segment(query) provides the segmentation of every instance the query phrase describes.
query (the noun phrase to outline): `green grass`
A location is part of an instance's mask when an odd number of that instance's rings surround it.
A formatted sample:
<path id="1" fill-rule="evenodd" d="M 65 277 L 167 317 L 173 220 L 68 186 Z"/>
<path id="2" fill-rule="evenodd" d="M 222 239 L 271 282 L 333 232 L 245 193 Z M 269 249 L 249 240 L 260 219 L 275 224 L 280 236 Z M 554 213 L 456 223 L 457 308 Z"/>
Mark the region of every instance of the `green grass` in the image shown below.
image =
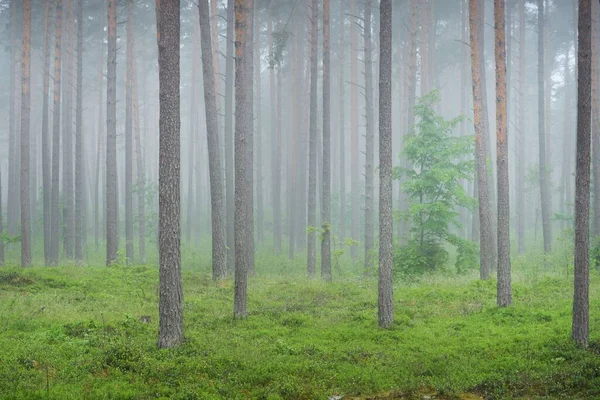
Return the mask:
<path id="1" fill-rule="evenodd" d="M 499 310 L 495 304 L 495 281 L 479 282 L 475 273 L 465 276 L 440 275 L 423 277 L 410 283 L 398 282 L 395 287 L 395 329 L 378 329 L 376 279 L 362 279 L 350 268 L 338 267 L 333 285 L 304 278 L 302 262 L 290 263 L 274 257 L 258 256 L 259 276 L 251 279 L 249 287 L 249 317 L 242 321 L 232 321 L 233 281 L 211 282 L 207 256 L 184 256 L 185 344 L 173 350 L 157 350 L 157 305 L 158 269 L 154 266 L 114 267 L 0 268 L 0 398 L 99 399 L 139 399 L 162 398 L 185 399 L 325 399 L 336 393 L 351 398 L 421 398 L 424 392 L 443 398 L 470 398 L 466 393 L 489 398 L 600 398 L 600 345 L 595 340 L 587 351 L 576 348 L 570 341 L 572 281 L 565 270 L 540 271 L 521 260 L 515 260 L 514 306 Z M 591 273 L 591 339 L 597 340 L 600 327 L 599 273 Z M 150 323 L 141 322 L 141 316 L 150 316 Z"/>

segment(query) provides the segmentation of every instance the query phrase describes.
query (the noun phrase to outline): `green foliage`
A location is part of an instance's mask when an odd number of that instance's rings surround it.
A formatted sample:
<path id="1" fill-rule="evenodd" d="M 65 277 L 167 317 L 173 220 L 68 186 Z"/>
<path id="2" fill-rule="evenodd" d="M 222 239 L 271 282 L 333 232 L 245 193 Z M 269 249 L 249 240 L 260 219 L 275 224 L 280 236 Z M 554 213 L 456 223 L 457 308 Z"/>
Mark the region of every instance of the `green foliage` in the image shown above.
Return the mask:
<path id="1" fill-rule="evenodd" d="M 377 329 L 377 280 L 348 277 L 329 283 L 287 275 L 253 277 L 249 283 L 249 318 L 243 321 L 231 320 L 232 279 L 214 283 L 208 273 L 184 270 L 186 342 L 177 349 L 163 350 L 156 349 L 158 269 L 150 266 L 112 267 L 4 268 L 0 273 L 0 398 L 32 399 L 37 398 L 61 399 L 100 398 L 141 399 L 151 398 L 196 399 L 320 399 L 339 394 L 349 398 L 480 398 L 597 398 L 600 394 L 600 345 L 594 340 L 588 352 L 575 347 L 569 338 L 573 281 L 557 269 L 541 269 L 534 283 L 522 277 L 527 264 L 514 263 L 514 307 L 499 309 L 495 303 L 495 281 L 478 281 L 473 273 L 450 279 L 435 272 L 410 283 L 395 283 L 395 328 L 388 330 Z M 591 310 L 599 307 L 600 274 L 591 270 Z M 260 254 L 257 258 L 259 270 L 276 259 Z M 600 332 L 600 319 L 590 319 L 590 332 Z"/>
<path id="2" fill-rule="evenodd" d="M 395 246 L 393 256 L 394 276 L 400 279 L 415 275 L 420 275 L 441 269 L 446 263 L 448 259 L 448 253 L 438 242 L 430 241 L 426 241 L 422 244 L 415 241 L 410 241 L 406 246 Z"/>
<path id="3" fill-rule="evenodd" d="M 414 168 L 398 170 L 397 176 L 404 175 L 403 189 L 410 199 L 410 205 L 405 218 L 410 220 L 412 234 L 411 243 L 403 249 L 407 254 L 399 258 L 411 264 L 400 268 L 410 271 L 416 271 L 423 267 L 422 272 L 434 270 L 442 266 L 447 256 L 443 247 L 446 242 L 455 245 L 459 253 L 456 264 L 457 270 L 461 272 L 472 267 L 475 250 L 465 242 L 454 236 L 450 231 L 451 226 L 458 226 L 457 218 L 458 214 L 457 209 L 461 207 L 471 209 L 476 202 L 465 192 L 460 180 L 469 180 L 473 177 L 474 164 L 470 157 L 473 151 L 473 138 L 451 136 L 453 131 L 464 118 L 460 117 L 447 121 L 435 113 L 435 105 L 440 101 L 437 90 L 421 98 L 415 109 L 415 113 L 419 120 L 413 133 L 408 135 L 403 152 Z"/>

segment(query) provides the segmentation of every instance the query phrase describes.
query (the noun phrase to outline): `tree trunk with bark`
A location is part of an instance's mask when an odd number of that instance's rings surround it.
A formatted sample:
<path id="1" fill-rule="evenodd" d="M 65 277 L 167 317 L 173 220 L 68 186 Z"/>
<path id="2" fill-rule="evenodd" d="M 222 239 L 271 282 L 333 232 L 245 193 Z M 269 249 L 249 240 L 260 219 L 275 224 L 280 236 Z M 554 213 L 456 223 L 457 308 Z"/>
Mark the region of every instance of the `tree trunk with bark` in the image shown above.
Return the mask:
<path id="1" fill-rule="evenodd" d="M 50 55 L 51 51 L 50 44 L 50 20 L 52 1 L 45 2 L 44 21 L 44 46 L 43 83 L 42 94 L 43 98 L 42 113 L 42 174 L 43 200 L 43 226 L 44 248 L 44 255 L 45 265 L 50 265 L 50 244 L 51 240 L 50 229 L 50 214 L 51 210 L 50 203 L 51 184 L 50 151 L 49 124 L 49 93 L 50 71 Z"/>
<path id="2" fill-rule="evenodd" d="M 234 148 L 233 125 L 234 117 L 233 110 L 234 66 L 234 45 L 235 41 L 234 34 L 235 17 L 234 10 L 234 0 L 228 0 L 227 5 L 226 58 L 225 110 L 224 134 L 225 154 L 225 178 L 226 186 L 225 190 L 226 204 L 226 227 L 228 254 L 227 255 L 229 273 L 234 272 L 235 256 L 234 233 L 234 212 L 235 204 L 234 200 L 235 194 L 234 165 Z"/>
<path id="3" fill-rule="evenodd" d="M 330 0 L 324 0 L 323 3 L 323 132 L 323 164 L 322 195 L 321 216 L 323 233 L 321 243 L 321 275 L 324 280 L 331 281 L 331 252 L 330 248 L 331 234 L 330 202 L 331 180 L 331 145 L 330 96 L 331 85 L 330 78 Z"/>
<path id="4" fill-rule="evenodd" d="M 53 79 L 54 83 L 53 98 L 53 127 L 52 150 L 52 162 L 51 205 L 51 224 L 50 228 L 51 248 L 51 255 L 49 258 L 49 265 L 57 265 L 59 257 L 59 223 L 60 207 L 59 203 L 60 145 L 60 118 L 61 96 L 61 49 L 63 1 L 57 0 L 56 6 L 55 29 L 55 45 L 54 66 Z"/>
<path id="5" fill-rule="evenodd" d="M 248 248 L 250 239 L 248 225 L 251 221 L 249 214 L 248 202 L 252 192 L 248 184 L 248 170 L 252 167 L 248 165 L 249 159 L 247 149 L 250 123 L 252 112 L 250 99 L 252 92 L 250 69 L 248 65 L 253 60 L 249 56 L 249 48 L 252 44 L 250 31 L 253 5 L 253 0 L 235 0 L 235 52 L 236 56 L 235 81 L 235 194 L 234 234 L 235 256 L 234 294 L 234 317 L 238 319 L 247 317 L 246 305 L 247 301 L 247 278 L 250 265 Z"/>
<path id="6" fill-rule="evenodd" d="M 590 158 L 591 84 L 591 65 L 592 51 L 591 30 L 592 0 L 580 0 L 579 4 L 578 25 L 579 40 L 578 44 L 577 107 L 577 141 L 575 203 L 575 240 L 574 263 L 574 290 L 572 336 L 575 342 L 580 346 L 587 347 L 589 342 L 589 212 L 590 190 Z"/>
<path id="7" fill-rule="evenodd" d="M 75 260 L 79 263 L 83 262 L 84 245 L 84 222 L 87 215 L 85 211 L 84 186 L 84 144 L 83 121 L 83 0 L 77 0 L 77 69 L 77 74 L 76 79 L 77 83 L 76 102 L 76 118 L 75 175 L 75 208 L 74 229 L 75 233 L 74 242 L 74 252 Z"/>
<path id="8" fill-rule="evenodd" d="M 544 253 L 549 254 L 552 248 L 552 225 L 551 218 L 552 212 L 551 197 L 548 179 L 548 175 L 546 159 L 546 129 L 545 124 L 546 120 L 545 111 L 545 67 L 544 63 L 545 59 L 544 36 L 544 0 L 538 0 L 538 118 L 539 150 L 539 175 L 541 202 L 543 235 L 544 239 Z"/>
<path id="9" fill-rule="evenodd" d="M 211 209 L 212 241 L 212 266 L 213 280 L 219 280 L 226 276 L 227 268 L 224 221 L 223 220 L 223 182 L 222 178 L 218 129 L 218 120 L 216 94 L 215 76 L 213 68 L 214 64 L 212 58 L 212 44 L 210 38 L 210 20 L 208 16 L 208 0 L 200 0 L 199 5 L 200 30 L 202 53 L 202 59 L 205 109 L 209 163 L 210 181 Z"/>
<path id="10" fill-rule="evenodd" d="M 350 91 L 351 105 L 350 126 L 351 130 L 350 135 L 351 193 L 351 208 L 352 212 L 351 225 L 351 236 L 353 240 L 358 240 L 359 202 L 360 193 L 359 166 L 359 146 L 358 119 L 360 112 L 358 105 L 358 65 L 357 42 L 357 25 L 356 21 L 350 25 L 351 38 L 350 42 L 351 47 L 350 51 L 351 57 L 351 72 L 350 76 L 351 86 Z M 356 16 L 357 0 L 350 0 L 350 14 Z M 358 258 L 358 246 L 353 244 L 351 247 L 351 256 L 354 261 Z"/>
<path id="11" fill-rule="evenodd" d="M 64 58 L 63 79 L 63 106 L 62 110 L 63 114 L 62 139 L 62 193 L 63 237 L 63 244 L 65 255 L 68 259 L 72 259 L 74 254 L 74 186 L 73 159 L 73 90 L 74 82 L 73 63 L 74 36 L 74 6 L 75 0 L 67 0 L 68 12 L 68 16 L 65 22 L 65 40 L 67 45 L 65 50 L 62 54 Z"/>
<path id="12" fill-rule="evenodd" d="M 480 275 L 481 279 L 489 279 L 492 266 L 492 248 L 491 243 L 493 239 L 491 231 L 491 226 L 490 207 L 488 195 L 488 173 L 485 150 L 484 139 L 483 103 L 482 102 L 481 57 L 479 41 L 480 41 L 478 25 L 479 19 L 479 0 L 469 0 L 469 15 L 470 37 L 472 82 L 473 90 L 474 119 L 475 131 L 475 155 L 478 185 L 479 220 L 480 224 Z"/>
<path id="13" fill-rule="evenodd" d="M 392 0 L 381 0 L 380 9 L 380 42 L 379 117 L 379 175 L 380 179 L 379 200 L 379 263 L 378 286 L 378 320 L 380 328 L 390 328 L 393 324 L 394 315 L 393 292 L 392 259 L 393 234 L 392 195 L 392 117 L 391 113 L 392 107 L 392 97 L 391 93 L 392 79 L 391 45 L 392 41 Z"/>
<path id="14" fill-rule="evenodd" d="M 517 241 L 519 254 L 525 253 L 525 170 L 525 132 L 526 128 L 525 119 L 526 114 L 525 85 L 526 74 L 525 67 L 526 30 L 525 17 L 525 0 L 519 0 L 519 99 L 517 108 L 519 117 L 518 127 L 517 156 L 516 181 Z"/>
<path id="15" fill-rule="evenodd" d="M 345 122 L 346 124 L 345 109 L 346 105 L 345 90 L 346 83 L 344 79 L 345 63 L 346 59 L 345 52 L 345 45 L 344 41 L 345 37 L 345 0 L 340 0 L 340 18 L 338 55 L 339 71 L 338 81 L 339 99 L 339 154 L 340 160 L 339 164 L 340 188 L 340 216 L 338 237 L 340 246 L 343 246 L 346 233 L 346 223 L 345 219 L 346 213 L 346 146 L 345 141 L 346 135 Z"/>
<path id="16" fill-rule="evenodd" d="M 510 252 L 510 223 L 509 192 L 509 177 L 507 127 L 507 92 L 506 69 L 506 49 L 505 8 L 504 0 L 494 0 L 494 14 L 496 82 L 496 119 L 497 141 L 498 221 L 497 239 L 498 243 L 497 290 L 497 302 L 500 307 L 506 307 L 512 303 Z"/>
<path id="17" fill-rule="evenodd" d="M 108 44 L 107 67 L 107 134 L 106 157 L 106 248 L 107 254 L 106 263 L 108 267 L 115 262 L 117 258 L 118 242 L 118 226 L 117 175 L 116 116 L 116 13 L 116 0 L 108 0 Z"/>
<path id="18" fill-rule="evenodd" d="M 30 176 L 30 86 L 31 60 L 31 0 L 23 0 L 23 21 L 21 83 L 21 128 L 20 149 L 21 153 L 20 184 L 21 218 L 21 267 L 29 267 L 31 263 L 31 226 L 29 182 Z"/>
<path id="19" fill-rule="evenodd" d="M 156 0 L 159 79 L 159 101 L 160 105 L 159 120 L 160 144 L 159 167 L 159 248 L 160 268 L 159 327 L 158 348 L 169 348 L 179 345 L 183 340 L 183 298 L 181 274 L 180 235 L 180 0 Z"/>
<path id="20" fill-rule="evenodd" d="M 18 234 L 18 222 L 20 218 L 20 201 L 19 197 L 20 191 L 20 151 L 19 144 L 20 134 L 17 123 L 19 110 L 18 106 L 20 90 L 18 85 L 19 77 L 19 60 L 18 56 L 19 48 L 18 25 L 18 1 L 12 0 L 9 7 L 10 15 L 10 44 L 11 54 L 10 91 L 9 122 L 8 171 L 7 212 L 7 230 L 9 235 L 14 236 Z"/>
<path id="21" fill-rule="evenodd" d="M 134 35 L 133 12 L 133 0 L 127 0 L 127 29 L 126 52 L 126 69 L 125 73 L 126 77 L 125 122 L 125 262 L 130 265 L 134 262 L 133 223 L 133 115 L 132 74 L 132 66 L 134 57 L 132 44 Z"/>
<path id="22" fill-rule="evenodd" d="M 310 277 L 315 276 L 316 266 L 316 194 L 316 176 L 317 172 L 316 159 L 317 131 L 317 70 L 318 62 L 317 58 L 318 34 L 318 0 L 312 0 L 311 5 L 311 9 L 312 13 L 311 18 L 310 73 L 310 104 L 309 149 L 309 168 L 308 191 L 308 220 L 307 243 L 307 272 Z"/>
<path id="23" fill-rule="evenodd" d="M 374 253 L 373 255 L 374 244 L 374 150 L 373 86 L 372 50 L 371 33 L 372 0 L 366 0 L 363 25 L 365 75 L 365 131 L 366 137 L 365 160 L 365 217 L 364 270 L 365 274 L 369 274 L 374 261 Z"/>

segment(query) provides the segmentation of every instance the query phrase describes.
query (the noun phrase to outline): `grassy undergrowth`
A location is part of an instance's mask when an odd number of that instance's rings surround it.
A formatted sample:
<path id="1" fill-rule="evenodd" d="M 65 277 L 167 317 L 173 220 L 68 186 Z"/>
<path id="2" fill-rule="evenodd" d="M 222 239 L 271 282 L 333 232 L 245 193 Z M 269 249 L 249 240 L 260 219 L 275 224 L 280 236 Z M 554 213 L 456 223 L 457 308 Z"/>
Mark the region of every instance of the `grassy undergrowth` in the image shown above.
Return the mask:
<path id="1" fill-rule="evenodd" d="M 58 268 L 0 269 L 0 398 L 94 399 L 98 398 L 127 399 L 171 398 L 176 399 L 324 399 L 336 394 L 352 398 L 422 398 L 424 392 L 445 398 L 536 398 L 600 398 L 600 345 L 595 341 L 587 352 L 576 348 L 570 341 L 572 284 L 568 274 L 530 274 L 515 272 L 514 306 L 499 310 L 495 304 L 495 281 L 480 282 L 473 275 L 456 278 L 426 277 L 410 284 L 399 282 L 395 287 L 396 324 L 393 330 L 378 330 L 376 280 L 345 276 L 331 285 L 301 277 L 271 274 L 250 279 L 248 320 L 232 321 L 232 280 L 213 283 L 205 272 L 184 270 L 186 344 L 172 351 L 156 349 L 158 268 L 149 266 L 103 268 L 66 266 Z M 598 273 L 591 274 L 591 332 L 594 340 L 600 331 Z"/>

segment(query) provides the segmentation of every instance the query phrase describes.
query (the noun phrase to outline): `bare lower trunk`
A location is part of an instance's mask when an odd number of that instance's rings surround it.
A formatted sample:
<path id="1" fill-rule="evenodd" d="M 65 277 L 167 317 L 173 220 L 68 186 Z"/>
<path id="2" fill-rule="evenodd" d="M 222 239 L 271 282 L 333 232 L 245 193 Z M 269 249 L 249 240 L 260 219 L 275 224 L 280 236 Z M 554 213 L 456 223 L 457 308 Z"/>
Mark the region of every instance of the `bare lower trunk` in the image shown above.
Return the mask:
<path id="1" fill-rule="evenodd" d="M 338 51 L 339 57 L 338 59 L 339 67 L 338 88 L 339 92 L 339 153 L 340 161 L 339 165 L 340 183 L 340 213 L 339 230 L 338 234 L 340 245 L 344 242 L 346 233 L 346 177 L 347 173 L 346 168 L 346 150 L 345 139 L 346 135 L 345 126 L 346 119 L 345 114 L 346 101 L 345 94 L 344 68 L 345 60 L 345 45 L 344 41 L 345 33 L 345 0 L 340 0 L 340 12 L 341 10 L 339 33 L 340 31 Z"/>
<path id="2" fill-rule="evenodd" d="M 83 111 L 83 9 L 83 0 L 77 0 L 77 69 L 77 75 L 76 79 L 77 83 L 76 102 L 76 122 L 75 181 L 76 192 L 75 193 L 75 207 L 74 230 L 75 234 L 74 241 L 74 252 L 75 260 L 80 263 L 83 261 L 84 243 L 84 219 L 86 218 L 84 198 L 84 175 L 85 171 L 83 158 L 84 154 Z"/>
<path id="3" fill-rule="evenodd" d="M 579 5 L 578 30 L 579 36 L 578 51 L 577 120 L 576 190 L 575 201 L 575 240 L 574 263 L 574 290 L 572 336 L 575 342 L 581 346 L 587 347 L 589 340 L 589 213 L 590 179 L 590 160 L 591 80 L 591 60 L 592 56 L 591 41 L 591 17 L 592 13 L 591 0 L 580 0 Z"/>
<path id="4" fill-rule="evenodd" d="M 366 143 L 365 156 L 366 160 L 365 167 L 365 218 L 364 269 L 365 274 L 369 274 L 374 261 L 373 249 L 374 249 L 374 154 L 373 109 L 373 87 L 372 54 L 371 31 L 371 16 L 372 0 L 366 0 L 365 4 L 364 21 L 364 51 L 365 73 L 365 123 Z"/>
<path id="5" fill-rule="evenodd" d="M 208 0 L 199 0 L 199 10 L 201 37 L 204 95 L 208 149 L 210 180 L 212 237 L 212 264 L 213 280 L 225 278 L 227 271 L 226 256 L 225 233 L 223 217 L 223 198 L 222 177 L 219 142 L 215 77 L 213 69 L 212 46 L 209 35 L 210 29 L 210 20 L 208 16 Z"/>
<path id="6" fill-rule="evenodd" d="M 351 184 L 351 207 L 352 211 L 351 226 L 351 238 L 357 241 L 358 237 L 359 193 L 360 193 L 359 168 L 358 160 L 359 156 L 358 118 L 360 111 L 358 108 L 358 74 L 357 33 L 356 23 L 351 23 L 351 71 L 350 78 L 352 85 L 350 90 L 351 104 L 350 127 L 351 125 L 350 142 Z M 358 246 L 353 244 L 351 247 L 351 256 L 354 261 L 358 258 Z M 350 0 L 350 14 L 356 15 L 356 4 L 358 0 Z"/>
<path id="7" fill-rule="evenodd" d="M 51 240 L 50 229 L 50 215 L 51 209 L 50 204 L 51 182 L 50 153 L 49 122 L 49 93 L 50 71 L 50 55 L 51 51 L 50 42 L 50 18 L 52 2 L 45 2 L 44 25 L 44 56 L 43 79 L 43 88 L 42 93 L 43 97 L 42 124 L 42 159 L 43 215 L 44 253 L 45 265 L 50 265 L 50 244 Z"/>
<path id="8" fill-rule="evenodd" d="M 482 104 L 481 56 L 479 42 L 480 38 L 477 26 L 479 19 L 479 0 L 469 0 L 470 45 L 471 51 L 471 61 L 474 111 L 475 135 L 475 156 L 477 172 L 478 186 L 479 213 L 480 229 L 480 275 L 481 279 L 489 279 L 492 266 L 492 248 L 491 244 L 492 240 L 490 210 L 488 194 L 488 174 L 485 151 L 484 140 L 483 102 Z"/>
<path id="9" fill-rule="evenodd" d="M 159 246 L 160 270 L 159 327 L 158 348 L 167 348 L 176 346 L 183 341 L 183 297 L 181 275 L 180 234 L 180 35 L 180 0 L 156 0 L 158 49 L 160 118 L 159 123 L 160 138 L 159 173 Z"/>
<path id="10" fill-rule="evenodd" d="M 538 83 L 538 112 L 539 154 L 539 175 L 541 199 L 542 219 L 542 224 L 544 240 L 544 253 L 550 253 L 552 248 L 551 201 L 548 178 L 548 172 L 546 164 L 546 143 L 545 110 L 545 95 L 544 41 L 544 0 L 538 0 Z"/>
<path id="11" fill-rule="evenodd" d="M 109 0 L 108 7 L 108 44 L 107 67 L 107 134 L 106 157 L 106 248 L 107 254 L 106 261 L 106 265 L 109 266 L 117 260 L 118 240 L 118 221 L 117 214 L 118 210 L 117 191 L 117 168 L 116 125 L 116 24 L 116 0 Z"/>
<path id="12" fill-rule="evenodd" d="M 321 274 L 323 279 L 327 281 L 331 281 L 331 261 L 330 246 L 331 234 L 330 211 L 331 171 L 331 162 L 330 157 L 331 147 L 330 130 L 331 132 L 330 117 L 330 0 L 324 0 L 323 5 L 323 158 L 322 200 L 321 211 L 322 229 L 323 231 L 321 245 Z"/>
<path id="13" fill-rule="evenodd" d="M 392 99 L 391 91 L 392 83 L 391 74 L 392 70 L 391 53 L 392 31 L 392 0 L 381 0 L 380 9 L 380 64 L 379 97 L 379 173 L 380 181 L 379 204 L 380 208 L 379 215 L 379 265 L 378 288 L 378 320 L 380 328 L 389 328 L 393 325 L 394 315 L 393 292 L 392 259 L 393 228 L 392 207 L 392 127 L 391 119 Z"/>
<path id="14" fill-rule="evenodd" d="M 226 45 L 226 70 L 225 105 L 225 120 L 224 127 L 226 188 L 225 192 L 226 200 L 226 226 L 228 253 L 227 256 L 228 268 L 228 272 L 233 272 L 235 261 L 234 230 L 234 193 L 235 189 L 234 182 L 234 148 L 233 125 L 234 118 L 233 109 L 234 65 L 234 26 L 235 22 L 234 15 L 234 0 L 228 0 L 227 5 L 227 22 Z"/>
<path id="15" fill-rule="evenodd" d="M 525 157 L 525 113 L 526 109 L 525 96 L 525 36 L 526 29 L 525 20 L 525 0 L 519 0 L 519 96 L 518 110 L 519 118 L 519 124 L 517 146 L 516 194 L 517 210 L 517 236 L 518 250 L 519 254 L 525 253 Z"/>
<path id="16" fill-rule="evenodd" d="M 497 302 L 500 307 L 506 307 L 512 303 L 510 252 L 510 237 L 509 180 L 507 129 L 507 87 L 506 72 L 505 7 L 504 0 L 494 0 L 495 40 L 496 90 L 496 119 L 497 141 L 498 207 L 498 229 L 497 233 L 498 251 L 497 282 Z"/>
<path id="17" fill-rule="evenodd" d="M 235 116 L 235 208 L 234 221 L 235 266 L 234 287 L 234 318 L 243 318 L 247 316 L 246 306 L 247 302 L 247 279 L 250 263 L 248 250 L 250 241 L 248 225 L 251 221 L 248 206 L 249 197 L 252 193 L 247 177 L 250 168 L 247 148 L 250 123 L 252 112 L 250 99 L 252 95 L 250 82 L 252 78 L 248 65 L 252 60 L 249 56 L 249 48 L 252 44 L 250 40 L 251 36 L 250 32 L 253 4 L 253 0 L 235 0 L 235 50 L 236 55 L 235 90 L 236 111 Z"/>
<path id="18" fill-rule="evenodd" d="M 312 0 L 311 9 L 312 10 L 311 21 L 310 79 L 310 116 L 309 139 L 309 169 L 308 192 L 308 221 L 307 244 L 307 272 L 309 276 L 314 277 L 316 270 L 316 234 L 315 230 L 316 226 L 316 176 L 317 172 L 316 159 L 317 133 L 317 68 L 318 64 L 317 55 L 318 31 L 317 27 L 318 23 L 318 4 L 317 0 Z"/>
<path id="19" fill-rule="evenodd" d="M 63 172 L 62 177 L 62 202 L 63 208 L 62 212 L 63 216 L 64 248 L 65 256 L 69 259 L 73 259 L 74 243 L 74 193 L 73 154 L 73 89 L 74 84 L 73 75 L 73 62 L 74 36 L 74 6 L 75 0 L 67 0 L 69 13 L 65 23 L 66 41 L 67 45 L 66 50 L 63 54 L 64 58 L 63 78 L 64 96 L 63 102 L 62 153 Z"/>
<path id="20" fill-rule="evenodd" d="M 134 261 L 133 220 L 133 115 L 132 74 L 132 65 L 134 57 L 132 44 L 134 35 L 133 14 L 133 0 L 127 0 L 127 43 L 126 66 L 126 102 L 125 106 L 126 110 L 125 133 L 125 242 L 126 246 L 125 251 L 126 262 L 131 265 Z"/>
<path id="21" fill-rule="evenodd" d="M 30 176 L 30 102 L 31 40 L 31 0 L 23 0 L 23 21 L 22 54 L 21 81 L 21 136 L 20 140 L 21 162 L 20 175 L 21 219 L 21 267 L 31 266 L 31 226 L 29 182 Z"/>
<path id="22" fill-rule="evenodd" d="M 57 0 L 55 23 L 55 47 L 53 81 L 54 81 L 53 100 L 53 127 L 52 150 L 52 162 L 51 205 L 51 224 L 50 228 L 51 246 L 51 255 L 49 258 L 49 265 L 57 265 L 59 257 L 59 183 L 60 164 L 59 162 L 60 144 L 60 117 L 61 95 L 61 54 L 62 22 L 63 4 L 62 0 Z"/>

